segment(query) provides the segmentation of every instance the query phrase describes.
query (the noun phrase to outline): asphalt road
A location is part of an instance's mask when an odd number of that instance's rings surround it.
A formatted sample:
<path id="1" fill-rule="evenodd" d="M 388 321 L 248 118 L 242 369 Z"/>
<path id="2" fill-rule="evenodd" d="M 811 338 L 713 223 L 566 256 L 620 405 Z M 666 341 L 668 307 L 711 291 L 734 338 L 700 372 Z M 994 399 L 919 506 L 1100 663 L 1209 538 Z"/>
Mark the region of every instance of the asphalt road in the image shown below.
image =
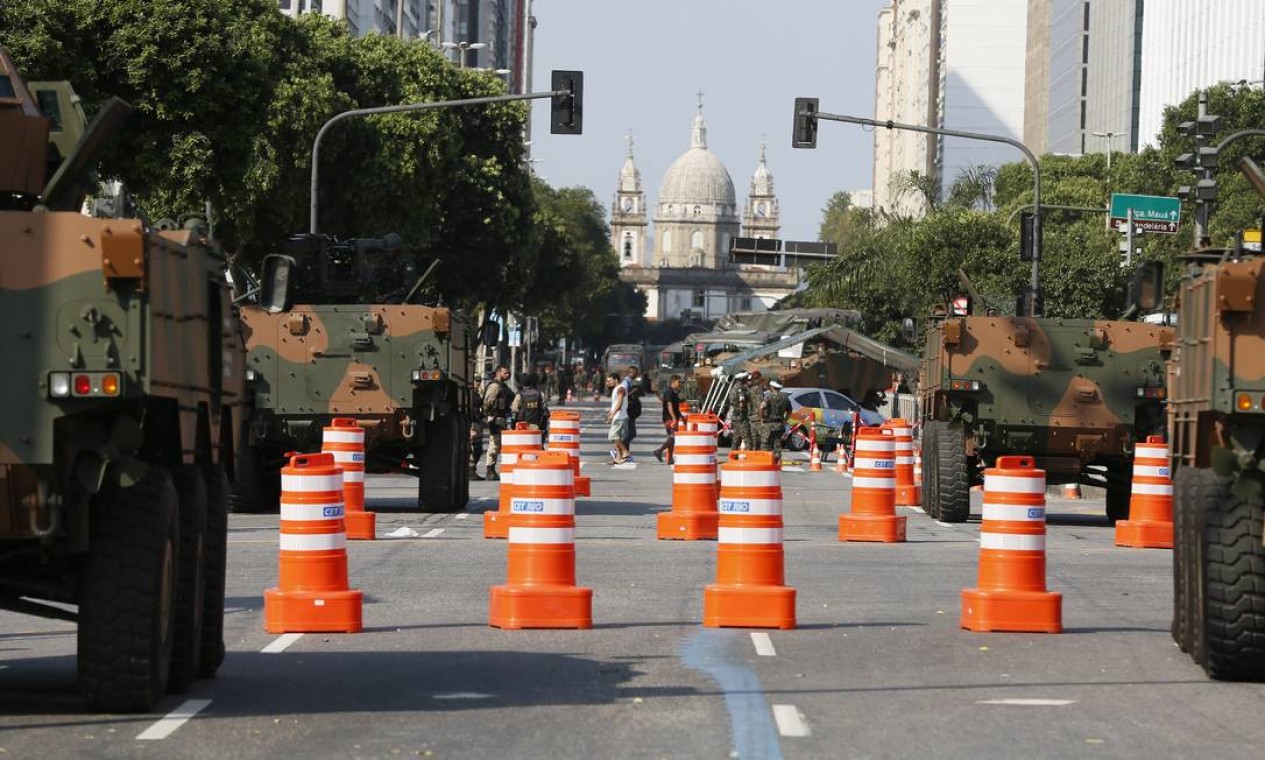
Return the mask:
<path id="1" fill-rule="evenodd" d="M 714 579 L 714 542 L 657 542 L 654 515 L 669 508 L 671 474 L 648 454 L 662 434 L 655 430 L 634 444 L 636 468 L 609 467 L 594 405 L 586 405 L 584 453 L 594 495 L 578 504 L 578 577 L 594 594 L 592 631 L 505 631 L 487 627 L 488 587 L 505 581 L 506 542 L 482 539 L 482 512 L 495 507 L 496 484 L 475 483 L 466 514 L 424 515 L 409 511 L 415 485 L 405 477 L 371 477 L 368 501 L 378 514 L 379 541 L 350 544 L 351 584 L 365 593 L 365 632 L 352 635 L 267 635 L 262 626 L 262 591 L 276 582 L 277 517 L 232 515 L 226 628 L 230 653 L 218 677 L 166 701 L 158 715 L 134 716 L 86 715 L 76 692 L 73 625 L 0 612 L 0 753 L 7 757 L 275 758 L 280 757 L 626 758 L 1051 757 L 1249 757 L 1265 746 L 1265 685 L 1213 683 L 1170 643 L 1171 555 L 1167 551 L 1117 549 L 1100 500 L 1050 499 L 1049 588 L 1063 593 L 1064 634 L 978 634 L 959 630 L 960 591 L 976 582 L 978 522 L 947 526 L 909 509 L 907 544 L 839 544 L 836 516 L 847 509 L 850 480 L 834 473 L 784 472 L 787 582 L 798 589 L 798 630 L 758 632 L 700 627 L 703 587 Z M 387 538 L 401 528 L 417 536 Z"/>

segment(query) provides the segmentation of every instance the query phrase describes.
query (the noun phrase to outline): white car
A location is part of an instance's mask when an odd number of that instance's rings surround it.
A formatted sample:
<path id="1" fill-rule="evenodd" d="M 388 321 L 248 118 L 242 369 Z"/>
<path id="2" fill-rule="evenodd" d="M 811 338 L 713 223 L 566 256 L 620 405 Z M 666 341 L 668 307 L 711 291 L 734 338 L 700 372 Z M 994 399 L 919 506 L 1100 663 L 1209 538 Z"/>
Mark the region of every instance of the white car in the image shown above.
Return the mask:
<path id="1" fill-rule="evenodd" d="M 787 388 L 782 391 L 787 395 L 791 403 L 792 416 L 799 417 L 796 413 L 803 409 L 811 410 L 816 423 L 830 428 L 841 429 L 850 428 L 853 412 L 859 411 L 862 424 L 866 426 L 881 426 L 885 420 L 878 412 L 863 408 L 854 400 L 845 394 L 826 388 Z"/>

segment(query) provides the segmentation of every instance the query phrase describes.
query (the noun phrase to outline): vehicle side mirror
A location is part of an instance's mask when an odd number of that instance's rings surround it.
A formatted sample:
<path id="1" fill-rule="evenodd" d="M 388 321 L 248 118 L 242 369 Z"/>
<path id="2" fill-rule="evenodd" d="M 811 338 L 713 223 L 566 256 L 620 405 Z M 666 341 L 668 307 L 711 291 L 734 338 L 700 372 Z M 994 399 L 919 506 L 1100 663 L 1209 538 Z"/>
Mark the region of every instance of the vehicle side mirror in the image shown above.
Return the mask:
<path id="1" fill-rule="evenodd" d="M 293 257 L 276 254 L 269 254 L 264 257 L 259 303 L 268 313 L 274 314 L 288 310 L 291 306 L 289 294 L 292 276 L 296 261 Z"/>
<path id="2" fill-rule="evenodd" d="M 1147 261 L 1142 263 L 1135 269 L 1130 287 L 1130 294 L 1129 303 L 1142 312 L 1149 312 L 1160 308 L 1163 300 L 1164 265 L 1158 261 Z"/>
<path id="3" fill-rule="evenodd" d="M 495 346 L 499 345 L 501 336 L 501 325 L 498 321 L 490 320 L 483 327 L 480 339 L 481 344 L 487 346 Z"/>
<path id="4" fill-rule="evenodd" d="M 903 340 L 909 345 L 916 345 L 918 338 L 916 324 L 912 317 L 906 317 L 901 320 L 900 334 Z"/>

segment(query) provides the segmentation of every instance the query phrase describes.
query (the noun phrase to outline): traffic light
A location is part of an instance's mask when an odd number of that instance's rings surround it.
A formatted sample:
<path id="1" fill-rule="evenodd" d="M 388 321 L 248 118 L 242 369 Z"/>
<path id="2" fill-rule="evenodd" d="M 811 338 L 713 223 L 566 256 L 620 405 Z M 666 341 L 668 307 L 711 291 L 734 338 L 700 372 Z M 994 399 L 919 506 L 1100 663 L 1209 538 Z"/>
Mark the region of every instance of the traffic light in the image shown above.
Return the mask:
<path id="1" fill-rule="evenodd" d="M 816 148 L 816 142 L 818 122 L 816 115 L 819 109 L 819 98 L 795 98 L 792 147 L 812 149 Z"/>
<path id="2" fill-rule="evenodd" d="M 1034 256 L 1034 214 L 1030 211 L 1022 211 L 1020 214 L 1020 257 L 1021 261 L 1029 262 L 1033 260 Z"/>
<path id="3" fill-rule="evenodd" d="M 552 134 L 582 134 L 583 114 L 583 72 L 575 71 L 553 70 L 551 76 L 551 91 L 563 94 L 555 94 L 551 99 L 550 130 Z"/>

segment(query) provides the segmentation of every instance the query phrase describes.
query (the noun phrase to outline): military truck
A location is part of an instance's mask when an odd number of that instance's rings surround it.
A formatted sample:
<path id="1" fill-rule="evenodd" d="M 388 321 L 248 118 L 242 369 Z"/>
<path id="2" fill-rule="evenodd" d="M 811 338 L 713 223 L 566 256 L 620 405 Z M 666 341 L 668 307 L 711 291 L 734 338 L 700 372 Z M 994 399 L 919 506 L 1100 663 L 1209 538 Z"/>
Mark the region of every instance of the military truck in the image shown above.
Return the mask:
<path id="1" fill-rule="evenodd" d="M 964 522 L 969 516 L 969 488 L 982 482 L 983 472 L 1000 454 L 1034 455 L 1049 484 L 1080 483 L 1106 487 L 1106 515 L 1113 521 L 1127 517 L 1130 492 L 1131 459 L 1134 443 L 1164 430 L 1165 361 L 1173 339 L 1172 327 L 1137 322 L 986 315 L 977 317 L 964 308 L 961 314 L 944 314 L 929 320 L 918 384 L 924 482 L 922 506 L 931 517 L 948 522 Z"/>
<path id="2" fill-rule="evenodd" d="M 89 125 L 69 82 L 23 82 L 4 48 L 0 50 L 0 325 L 0 353 L 10 369 L 0 380 L 0 609 L 77 622 L 78 679 L 82 693 L 95 711 L 150 711 L 166 691 L 184 692 L 197 677 L 214 676 L 224 656 L 223 625 L 228 484 L 226 477 L 242 400 L 243 355 L 224 270 L 225 258 L 196 219 L 182 229 L 161 230 L 127 211 L 124 194 L 94 206 L 108 219 L 80 214 L 96 159 L 130 108 L 112 99 Z"/>
<path id="3" fill-rule="evenodd" d="M 471 324 L 463 313 L 445 307 L 411 304 L 421 284 L 397 234 L 378 239 L 349 239 L 307 234 L 292 237 L 264 264 L 264 282 L 287 282 L 283 292 L 274 291 L 275 307 L 247 302 L 240 309 L 247 351 L 246 380 L 251 412 L 237 449 L 237 487 L 232 498 L 235 512 L 277 511 L 281 468 L 285 452 L 320 450 L 322 429 L 335 417 L 354 417 L 366 431 L 366 469 L 371 472 L 400 472 L 418 477 L 418 507 L 431 512 L 458 511 L 467 504 L 469 430 L 473 412 L 470 383 L 473 376 Z M 250 284 L 248 277 L 238 277 L 240 289 Z"/>
<path id="4" fill-rule="evenodd" d="M 1175 470 L 1174 497 L 1174 641 L 1215 679 L 1265 681 L 1265 498 L 1261 484 L 1265 467 L 1265 257 L 1246 248 L 1241 237 L 1235 249 L 1199 249 L 1187 255 L 1177 295 L 1178 320 L 1176 349 L 1170 363 L 1169 432 Z M 1247 158 L 1239 165 L 1265 200 L 1265 175 Z"/>

